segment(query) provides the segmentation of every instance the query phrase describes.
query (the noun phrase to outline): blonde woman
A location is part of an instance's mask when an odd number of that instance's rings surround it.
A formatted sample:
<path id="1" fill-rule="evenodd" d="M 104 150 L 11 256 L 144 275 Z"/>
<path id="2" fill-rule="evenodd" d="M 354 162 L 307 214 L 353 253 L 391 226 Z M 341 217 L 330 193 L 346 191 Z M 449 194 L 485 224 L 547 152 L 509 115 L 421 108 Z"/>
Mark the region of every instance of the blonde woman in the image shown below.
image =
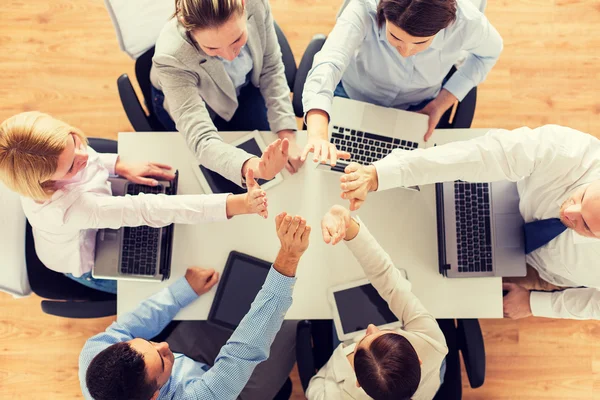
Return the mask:
<path id="1" fill-rule="evenodd" d="M 161 122 L 168 130 L 177 130 L 184 134 L 188 144 L 200 162 L 234 182 L 242 184 L 246 169 L 253 168 L 258 178 L 269 179 L 276 174 L 258 167 L 259 159 L 251 159 L 248 153 L 223 143 L 218 131 L 270 130 L 277 133 L 283 146 L 289 146 L 289 159 L 285 166 L 291 174 L 301 167 L 300 152 L 295 140 L 296 122 L 292 107 L 281 54 L 268 0 L 176 0 L 176 13 L 163 29 L 157 41 L 151 74 L 153 89 L 153 109 Z"/>
<path id="2" fill-rule="evenodd" d="M 248 193 L 241 195 L 183 195 L 175 196 L 142 194 L 135 196 L 112 197 L 109 175 L 119 175 L 133 182 L 149 185 L 158 185 L 157 179 L 173 180 L 174 174 L 169 166 L 157 163 L 125 163 L 115 154 L 99 154 L 87 146 L 85 135 L 82 131 L 41 112 L 25 112 L 9 118 L 0 125 L 0 179 L 7 187 L 21 195 L 24 212 L 32 227 L 36 251 L 40 260 L 50 269 L 64 273 L 69 277 L 89 287 L 112 293 L 116 293 L 116 281 L 95 279 L 91 275 L 94 258 L 96 229 L 146 225 L 160 227 L 175 223 L 193 224 L 230 218 L 235 215 L 256 213 L 266 218 L 267 206 L 265 194 L 254 180 L 253 170 L 247 171 Z"/>

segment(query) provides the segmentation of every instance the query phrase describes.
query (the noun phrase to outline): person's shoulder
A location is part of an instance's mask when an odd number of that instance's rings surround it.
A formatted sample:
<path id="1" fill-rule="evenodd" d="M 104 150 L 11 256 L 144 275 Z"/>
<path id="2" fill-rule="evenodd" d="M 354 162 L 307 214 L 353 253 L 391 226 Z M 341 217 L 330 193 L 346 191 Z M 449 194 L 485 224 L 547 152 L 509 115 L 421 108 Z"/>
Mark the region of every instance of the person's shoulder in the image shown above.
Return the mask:
<path id="1" fill-rule="evenodd" d="M 456 0 L 457 20 L 478 20 L 482 18 L 483 14 L 478 7 L 474 4 L 473 0 Z"/>
<path id="2" fill-rule="evenodd" d="M 155 52 L 153 60 L 165 61 L 174 59 L 183 62 L 192 55 L 196 53 L 196 51 L 192 44 L 183 37 L 182 28 L 176 18 L 173 18 L 167 22 L 161 31 L 155 45 Z"/>

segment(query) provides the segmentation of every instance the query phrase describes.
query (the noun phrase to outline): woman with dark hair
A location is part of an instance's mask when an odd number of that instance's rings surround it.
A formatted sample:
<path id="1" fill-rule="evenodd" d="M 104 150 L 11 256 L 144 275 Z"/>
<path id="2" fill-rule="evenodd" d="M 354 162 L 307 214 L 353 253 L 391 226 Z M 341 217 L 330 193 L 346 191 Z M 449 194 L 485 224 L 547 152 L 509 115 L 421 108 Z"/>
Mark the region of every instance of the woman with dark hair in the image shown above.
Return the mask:
<path id="1" fill-rule="evenodd" d="M 306 394 L 307 400 L 364 400 L 431 400 L 436 394 L 445 376 L 445 358 L 448 352 L 445 337 L 434 317 L 428 312 L 411 290 L 411 285 L 394 265 L 390 257 L 379 244 L 359 218 L 351 217 L 349 210 L 336 204 L 323 217 L 321 225 L 324 243 L 335 245 L 343 241 L 361 266 L 366 276 L 403 326 L 395 329 L 380 329 L 370 323 L 365 333 L 337 346 L 329 360 L 310 381 Z"/>
<path id="2" fill-rule="evenodd" d="M 347 0 L 345 6 L 321 51 L 316 56 L 303 91 L 303 105 L 306 116 L 309 141 L 303 153 L 303 160 L 312 150 L 316 159 L 336 161 L 335 147 L 327 141 L 329 116 L 333 96 L 340 96 L 378 105 L 423 113 L 429 116 L 429 127 L 424 140 L 429 138 L 443 114 L 457 101 L 461 101 L 471 89 L 481 83 L 498 59 L 503 47 L 500 35 L 483 14 L 468 0 Z M 467 53 L 464 62 L 448 80 L 443 80 L 454 65 Z"/>

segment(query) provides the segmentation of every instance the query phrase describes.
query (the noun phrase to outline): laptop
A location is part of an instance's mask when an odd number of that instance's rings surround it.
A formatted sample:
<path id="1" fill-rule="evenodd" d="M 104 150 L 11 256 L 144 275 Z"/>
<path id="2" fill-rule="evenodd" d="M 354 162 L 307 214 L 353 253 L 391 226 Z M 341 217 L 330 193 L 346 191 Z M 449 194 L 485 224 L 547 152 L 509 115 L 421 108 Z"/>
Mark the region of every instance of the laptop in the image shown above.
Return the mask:
<path id="1" fill-rule="evenodd" d="M 436 183 L 436 198 L 439 270 L 441 274 L 449 278 L 505 276 L 512 277 L 526 275 L 526 266 L 524 245 L 523 220 L 519 211 L 519 198 L 516 183 L 504 181 L 489 183 L 470 183 L 461 181 Z"/>
<path id="2" fill-rule="evenodd" d="M 162 281 L 168 279 L 170 275 L 174 224 L 160 228 L 153 228 L 148 226 L 130 227 L 123 227 L 117 230 L 107 229 L 99 230 L 96 237 L 96 248 L 95 261 L 92 273 L 93 278 L 144 281 Z M 113 196 L 136 195 L 140 193 L 176 195 L 178 183 L 178 170 L 173 181 L 159 181 L 158 186 L 149 186 L 133 183 L 123 178 L 117 177 L 110 178 Z"/>
<path id="3" fill-rule="evenodd" d="M 330 140 L 340 150 L 350 152 L 351 160 L 339 160 L 333 168 L 327 164 L 319 164 L 318 168 L 334 172 L 343 173 L 346 166 L 351 162 L 356 162 L 364 165 L 368 165 L 385 157 L 393 150 L 398 148 L 411 151 L 420 148 L 425 148 L 424 136 L 427 131 L 429 117 L 423 114 L 379 106 L 354 100 L 334 96 L 331 112 L 331 118 L 329 126 Z"/>

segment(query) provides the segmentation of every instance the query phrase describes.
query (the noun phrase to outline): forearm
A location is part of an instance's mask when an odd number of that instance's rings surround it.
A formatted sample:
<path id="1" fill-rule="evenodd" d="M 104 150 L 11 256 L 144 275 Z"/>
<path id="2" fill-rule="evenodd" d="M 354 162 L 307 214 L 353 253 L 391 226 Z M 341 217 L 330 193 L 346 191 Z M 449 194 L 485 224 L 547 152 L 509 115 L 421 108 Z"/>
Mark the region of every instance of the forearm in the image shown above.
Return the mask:
<path id="1" fill-rule="evenodd" d="M 189 195 L 141 194 L 134 196 L 98 196 L 87 192 L 65 213 L 64 224 L 69 227 L 81 229 L 99 229 L 104 228 L 117 229 L 121 227 L 132 227 L 145 225 L 153 227 L 163 227 L 173 223 L 192 224 L 222 220 L 227 219 L 226 208 L 226 201 L 229 194 Z"/>
<path id="2" fill-rule="evenodd" d="M 307 134 L 309 138 L 313 137 L 328 140 L 328 133 L 329 117 L 328 113 L 323 110 L 319 109 L 312 109 L 306 114 Z"/>
<path id="3" fill-rule="evenodd" d="M 600 290 L 593 288 L 570 288 L 562 291 L 552 292 L 531 292 L 530 303 L 532 314 L 539 317 L 556 318 L 583 320 L 600 320 Z"/>
<path id="4" fill-rule="evenodd" d="M 252 304 L 251 308 L 228 341 L 221 349 L 213 367 L 198 380 L 189 384 L 185 390 L 188 398 L 209 399 L 215 399 L 216 387 L 222 398 L 233 399 L 237 397 L 246 384 L 256 366 L 268 358 L 270 347 L 283 321 L 284 317 L 292 302 L 292 292 L 295 279 L 286 277 L 271 269 L 263 287 Z"/>
<path id="5" fill-rule="evenodd" d="M 558 147 L 545 143 L 539 132 L 523 128 L 515 131 L 494 130 L 483 136 L 470 140 L 450 143 L 427 149 L 418 149 L 413 151 L 395 150 L 383 159 L 373 163 L 377 171 L 378 183 L 378 191 L 400 186 L 405 187 L 458 180 L 473 182 L 487 182 L 503 180 L 517 181 L 532 174 L 542 159 L 558 151 Z"/>

